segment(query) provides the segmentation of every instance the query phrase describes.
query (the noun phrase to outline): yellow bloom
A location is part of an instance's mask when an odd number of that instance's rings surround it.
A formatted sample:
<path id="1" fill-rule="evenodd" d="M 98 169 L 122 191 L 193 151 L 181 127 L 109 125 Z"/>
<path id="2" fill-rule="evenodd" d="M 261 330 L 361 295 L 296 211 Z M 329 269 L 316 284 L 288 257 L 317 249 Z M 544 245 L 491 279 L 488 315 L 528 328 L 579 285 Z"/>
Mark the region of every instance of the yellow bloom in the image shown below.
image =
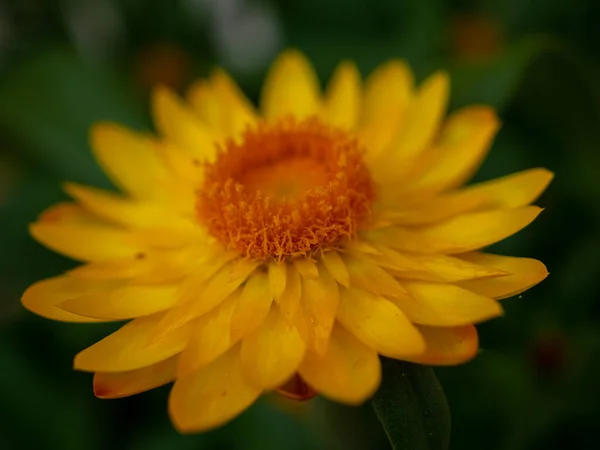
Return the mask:
<path id="1" fill-rule="evenodd" d="M 547 186 L 553 175 L 545 169 L 534 169 L 461 189 L 483 159 L 500 124 L 493 110 L 484 106 L 467 107 L 444 118 L 449 92 L 448 75 L 438 72 L 415 88 L 412 72 L 404 62 L 394 60 L 378 68 L 363 84 L 354 64 L 341 63 L 323 96 L 311 64 L 297 51 L 287 51 L 276 61 L 267 78 L 258 112 L 226 74 L 219 70 L 190 89 L 187 105 L 163 87 L 155 90 L 153 110 L 159 137 L 136 133 L 114 124 L 95 124 L 91 136 L 96 158 L 123 195 L 68 183 L 65 189 L 75 201 L 50 207 L 31 228 L 32 235 L 45 246 L 84 263 L 69 273 L 32 285 L 22 297 L 25 307 L 42 316 L 71 323 L 131 320 L 116 332 L 75 356 L 77 370 L 94 372 L 94 392 L 103 399 L 127 396 L 175 381 L 168 405 L 175 427 L 185 432 L 209 429 L 236 417 L 262 394 L 276 389 L 293 398 L 309 398 L 315 392 L 337 401 L 357 405 L 370 397 L 380 384 L 380 355 L 429 365 L 455 365 L 473 358 L 479 344 L 474 324 L 503 314 L 498 300 L 522 292 L 546 278 L 547 270 L 539 261 L 483 253 L 478 250 L 514 234 L 534 220 L 541 209 L 530 205 Z"/>

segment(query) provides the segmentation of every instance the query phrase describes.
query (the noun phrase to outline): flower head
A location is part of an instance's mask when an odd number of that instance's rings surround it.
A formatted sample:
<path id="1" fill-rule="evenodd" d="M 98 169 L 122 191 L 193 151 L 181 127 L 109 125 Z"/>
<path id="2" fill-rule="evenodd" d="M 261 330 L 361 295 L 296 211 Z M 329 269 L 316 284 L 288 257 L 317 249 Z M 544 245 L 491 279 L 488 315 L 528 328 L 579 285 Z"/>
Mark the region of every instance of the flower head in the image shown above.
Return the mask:
<path id="1" fill-rule="evenodd" d="M 103 399 L 127 396 L 175 381 L 168 406 L 175 426 L 185 432 L 216 427 L 241 413 L 263 393 L 276 390 L 293 399 L 308 399 L 316 394 L 355 405 L 369 399 L 380 383 L 379 355 L 430 365 L 454 365 L 473 359 L 479 347 L 475 324 L 503 314 L 499 300 L 522 292 L 546 278 L 547 270 L 539 261 L 483 253 L 480 249 L 510 236 L 533 221 L 541 210 L 531 205 L 553 177 L 547 170 L 534 169 L 480 184 L 462 187 L 483 159 L 500 124 L 493 110 L 484 106 L 466 107 L 444 118 L 449 91 L 447 75 L 438 72 L 415 88 L 411 71 L 403 61 L 392 61 L 378 68 L 363 84 L 353 64 L 341 63 L 323 96 L 312 67 L 300 53 L 289 50 L 278 59 L 267 78 L 258 112 L 222 70 L 191 87 L 186 104 L 165 88 L 156 88 L 153 103 L 159 137 L 133 132 L 114 124 L 95 124 L 91 136 L 96 159 L 123 193 L 113 193 L 71 183 L 64 188 L 75 201 L 50 207 L 30 229 L 41 244 L 84 263 L 66 274 L 34 284 L 22 296 L 25 307 L 50 319 L 74 322 L 129 321 L 122 328 L 75 356 L 75 369 L 94 372 L 94 392 Z"/>

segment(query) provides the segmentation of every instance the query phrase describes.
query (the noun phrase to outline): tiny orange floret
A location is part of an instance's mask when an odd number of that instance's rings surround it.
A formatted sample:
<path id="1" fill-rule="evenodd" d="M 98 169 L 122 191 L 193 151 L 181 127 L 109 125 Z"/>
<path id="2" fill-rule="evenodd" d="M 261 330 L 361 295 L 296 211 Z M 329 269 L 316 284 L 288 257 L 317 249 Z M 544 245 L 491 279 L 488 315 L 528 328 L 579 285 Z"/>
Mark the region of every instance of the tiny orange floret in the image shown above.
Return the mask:
<path id="1" fill-rule="evenodd" d="M 356 138 L 341 130 L 324 125 L 315 117 L 300 121 L 290 118 L 271 124 L 262 123 L 246 131 L 239 142 L 230 140 L 219 151 L 215 161 L 206 164 L 204 185 L 198 192 L 197 210 L 199 218 L 211 234 L 227 246 L 253 258 L 282 260 L 288 257 L 306 256 L 338 246 L 341 241 L 355 237 L 360 224 L 369 219 L 371 208 L 375 195 L 372 179 L 363 160 L 364 151 Z"/>

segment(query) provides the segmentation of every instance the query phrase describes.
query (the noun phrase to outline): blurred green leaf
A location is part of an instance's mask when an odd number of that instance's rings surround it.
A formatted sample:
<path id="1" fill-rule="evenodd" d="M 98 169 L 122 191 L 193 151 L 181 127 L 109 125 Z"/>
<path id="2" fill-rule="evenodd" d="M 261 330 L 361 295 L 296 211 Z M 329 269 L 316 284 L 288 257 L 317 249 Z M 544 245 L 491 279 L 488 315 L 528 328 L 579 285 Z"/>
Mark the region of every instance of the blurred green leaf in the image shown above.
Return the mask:
<path id="1" fill-rule="evenodd" d="M 451 105 L 453 109 L 473 104 L 484 104 L 492 106 L 501 112 L 506 108 L 517 92 L 521 82 L 536 57 L 542 52 L 548 50 L 552 45 L 549 37 L 540 36 L 526 38 L 511 45 L 501 54 L 488 62 L 482 63 L 456 63 L 450 66 L 452 85 L 452 96 Z"/>
<path id="2" fill-rule="evenodd" d="M 6 340 L 0 340 L 0 359 L 2 363 L 2 371 L 0 371 L 0 420 L 2 420 L 2 437 L 13 444 L 2 448 L 11 449 L 48 449 L 55 448 L 65 450 L 100 449 L 99 440 L 90 440 L 89 436 L 99 432 L 98 426 L 90 412 L 80 397 L 66 385 L 59 385 L 56 379 L 46 377 L 44 372 L 40 372 L 28 358 Z"/>
<path id="3" fill-rule="evenodd" d="M 373 400 L 373 405 L 394 450 L 448 450 L 450 439 L 450 410 L 444 392 L 433 371 L 430 367 L 390 359 L 382 358 L 382 366 L 383 376 L 381 385 Z"/>

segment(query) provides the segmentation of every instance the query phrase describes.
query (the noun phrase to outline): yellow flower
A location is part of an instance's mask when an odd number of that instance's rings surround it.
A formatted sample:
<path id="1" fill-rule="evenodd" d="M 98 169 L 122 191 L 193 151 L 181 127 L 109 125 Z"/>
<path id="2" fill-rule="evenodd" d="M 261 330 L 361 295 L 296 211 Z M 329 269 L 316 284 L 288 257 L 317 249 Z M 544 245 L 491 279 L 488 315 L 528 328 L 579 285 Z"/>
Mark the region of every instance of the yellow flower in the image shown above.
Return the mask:
<path id="1" fill-rule="evenodd" d="M 276 389 L 293 398 L 308 398 L 317 393 L 340 402 L 359 405 L 377 390 L 381 374 L 379 355 L 430 365 L 455 365 L 473 358 L 479 348 L 475 324 L 503 314 L 499 300 L 522 292 L 546 278 L 547 270 L 539 261 L 483 253 L 478 250 L 514 234 L 534 220 L 541 209 L 530 205 L 547 186 L 553 175 L 545 169 L 535 169 L 460 189 L 481 163 L 500 124 L 493 110 L 484 106 L 466 107 L 444 119 L 450 85 L 446 73 L 436 73 L 415 88 L 412 72 L 403 61 L 394 60 L 378 68 L 363 84 L 353 63 L 340 64 L 323 96 L 311 64 L 297 51 L 287 51 L 275 63 L 266 80 L 258 112 L 221 69 L 191 88 L 186 105 L 164 87 L 155 90 L 153 110 L 159 137 L 133 132 L 114 124 L 95 124 L 90 137 L 96 158 L 123 195 L 68 183 L 65 188 L 75 201 L 50 207 L 31 228 L 31 234 L 45 246 L 84 263 L 67 274 L 33 284 L 22 297 L 26 308 L 44 317 L 67 322 L 132 321 L 75 357 L 74 368 L 94 373 L 94 392 L 103 399 L 127 396 L 175 381 L 168 403 L 173 424 L 184 433 L 219 426 L 242 412 L 262 394 Z"/>

